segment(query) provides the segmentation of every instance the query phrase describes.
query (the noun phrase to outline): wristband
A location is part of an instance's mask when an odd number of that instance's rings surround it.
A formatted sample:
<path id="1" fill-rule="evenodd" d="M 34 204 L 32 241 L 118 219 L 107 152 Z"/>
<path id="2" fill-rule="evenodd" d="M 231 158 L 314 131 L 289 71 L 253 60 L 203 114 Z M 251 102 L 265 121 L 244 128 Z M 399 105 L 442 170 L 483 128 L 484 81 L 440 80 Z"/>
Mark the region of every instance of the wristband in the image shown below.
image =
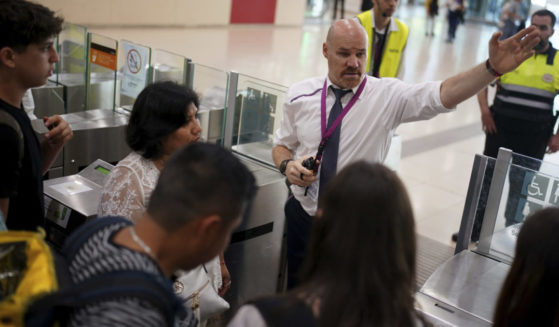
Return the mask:
<path id="1" fill-rule="evenodd" d="M 502 76 L 502 74 L 498 73 L 491 65 L 489 61 L 489 59 L 487 59 L 485 63 L 485 66 L 488 72 L 494 76 L 496 78 Z"/>
<path id="2" fill-rule="evenodd" d="M 288 163 L 294 159 L 285 159 L 287 160 L 283 160 L 280 165 L 279 170 L 281 174 L 285 176 L 285 173 L 287 166 Z"/>
<path id="3" fill-rule="evenodd" d="M 221 265 L 225 265 L 225 262 L 223 261 L 220 262 Z"/>

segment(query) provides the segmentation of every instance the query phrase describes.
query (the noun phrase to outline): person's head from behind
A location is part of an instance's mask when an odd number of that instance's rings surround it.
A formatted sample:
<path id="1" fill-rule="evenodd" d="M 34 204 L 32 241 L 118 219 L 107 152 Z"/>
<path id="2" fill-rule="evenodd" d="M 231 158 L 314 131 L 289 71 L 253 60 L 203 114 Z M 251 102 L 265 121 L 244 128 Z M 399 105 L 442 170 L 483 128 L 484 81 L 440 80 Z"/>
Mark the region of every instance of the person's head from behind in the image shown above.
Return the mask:
<path id="1" fill-rule="evenodd" d="M 526 219 L 518 235 L 513 263 L 502 287 L 496 307 L 494 318 L 494 326 L 559 326 L 559 208 L 555 207 L 537 211 Z"/>
<path id="2" fill-rule="evenodd" d="M 54 39 L 61 30 L 63 19 L 57 16 L 49 9 L 41 5 L 22 0 L 0 0 L 0 57 L 0 78 L 7 79 L 20 85 L 25 89 L 45 84 L 47 79 L 53 72 L 55 63 L 59 60 L 54 44 Z"/>
<path id="3" fill-rule="evenodd" d="M 536 11 L 532 14 L 531 19 L 531 24 L 537 27 L 540 33 L 540 42 L 533 48 L 537 51 L 541 51 L 546 50 L 549 43 L 549 38 L 553 35 L 554 31 L 554 26 L 556 22 L 556 17 L 551 11 L 544 9 Z"/>
<path id="4" fill-rule="evenodd" d="M 326 42 L 323 43 L 323 54 L 328 62 L 328 77 L 332 83 L 343 89 L 348 89 L 356 87 L 361 81 L 366 65 L 367 55 L 368 39 L 367 34 L 364 29 L 359 23 L 352 19 L 342 19 L 333 23 L 328 32 Z"/>
<path id="5" fill-rule="evenodd" d="M 320 320 L 324 326 L 336 326 L 340 324 L 351 326 L 373 325 L 386 326 L 414 326 L 415 253 L 416 249 L 414 220 L 411 206 L 405 187 L 395 173 L 383 165 L 358 162 L 343 168 L 329 184 L 325 193 L 319 200 L 319 208 L 311 239 L 310 247 L 303 276 L 303 284 L 309 286 L 309 290 L 322 290 L 319 296 L 321 305 Z"/>
<path id="6" fill-rule="evenodd" d="M 140 93 L 133 106 L 126 132 L 126 140 L 131 149 L 139 153 L 146 159 L 157 160 L 169 156 L 182 146 L 199 141 L 201 129 L 197 116 L 199 101 L 197 94 L 191 89 L 169 81 L 159 82 L 149 85 Z"/>
<path id="7" fill-rule="evenodd" d="M 176 242 L 170 241 L 171 250 L 177 252 L 177 263 L 180 268 L 187 269 L 208 261 L 224 250 L 228 243 L 231 232 L 240 223 L 243 213 L 247 213 L 256 190 L 255 180 L 251 172 L 232 153 L 217 145 L 202 143 L 195 143 L 177 150 L 167 162 L 161 172 L 159 179 L 148 204 L 147 213 Z M 187 243 L 188 249 L 184 248 Z"/>

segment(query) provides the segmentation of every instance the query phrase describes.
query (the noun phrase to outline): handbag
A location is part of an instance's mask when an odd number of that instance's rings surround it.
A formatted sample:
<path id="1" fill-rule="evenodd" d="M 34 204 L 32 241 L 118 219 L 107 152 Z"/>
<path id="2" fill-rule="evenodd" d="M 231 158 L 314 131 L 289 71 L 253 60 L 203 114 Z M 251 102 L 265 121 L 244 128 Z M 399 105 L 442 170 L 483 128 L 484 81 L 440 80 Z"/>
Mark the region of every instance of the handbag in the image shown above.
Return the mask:
<path id="1" fill-rule="evenodd" d="M 184 305 L 192 310 L 200 323 L 204 322 L 210 318 L 229 309 L 229 303 L 220 296 L 217 291 L 221 285 L 221 275 L 219 265 L 219 256 L 208 263 L 199 266 L 189 271 L 181 271 L 177 272 L 177 278 L 173 285 L 174 290 L 176 295 L 182 300 Z M 219 276 L 211 276 L 216 274 L 216 270 L 219 271 Z M 211 268 L 209 273 L 206 265 Z M 217 263 L 217 270 L 215 267 Z"/>

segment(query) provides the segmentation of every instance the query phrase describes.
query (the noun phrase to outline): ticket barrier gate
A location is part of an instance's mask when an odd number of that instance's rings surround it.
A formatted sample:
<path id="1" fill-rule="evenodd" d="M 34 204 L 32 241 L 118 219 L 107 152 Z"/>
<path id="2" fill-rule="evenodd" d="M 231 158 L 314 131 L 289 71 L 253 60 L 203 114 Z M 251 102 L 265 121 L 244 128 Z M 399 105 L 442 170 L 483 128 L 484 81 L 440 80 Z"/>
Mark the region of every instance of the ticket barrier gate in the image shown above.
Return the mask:
<path id="1" fill-rule="evenodd" d="M 100 199 L 102 188 L 107 177 L 114 166 L 102 160 L 98 159 L 77 174 L 58 178 L 50 179 L 43 182 L 44 188 L 44 193 L 45 209 L 47 238 L 51 243 L 58 247 L 62 246 L 66 237 L 74 230 L 87 221 L 97 216 L 97 210 Z"/>
<path id="2" fill-rule="evenodd" d="M 253 160 L 240 156 L 241 160 L 251 171 L 255 176 L 257 184 L 259 188 L 253 203 L 250 215 L 244 218 L 242 224 L 233 232 L 230 244 L 225 254 L 225 259 L 232 279 L 231 290 L 224 296 L 231 306 L 230 312 L 234 313 L 235 309 L 249 300 L 259 296 L 274 294 L 281 290 L 285 265 L 282 259 L 282 245 L 285 219 L 283 207 L 287 198 L 287 189 L 283 177 L 277 170 Z"/>
<path id="3" fill-rule="evenodd" d="M 49 178 L 72 175 L 77 173 L 93 161 L 98 158 L 111 163 L 115 163 L 121 160 L 131 151 L 125 141 L 125 131 L 128 121 L 129 115 L 125 112 L 104 109 L 91 110 L 61 115 L 70 125 L 75 136 L 67 143 L 49 171 Z M 47 132 L 44 126 L 42 119 L 38 119 L 31 122 L 37 134 L 41 135 Z"/>
<path id="4" fill-rule="evenodd" d="M 558 198 L 552 190 L 559 189 L 559 166 L 513 153 L 509 150 L 501 148 L 497 159 L 479 155 L 475 157 L 455 252 L 455 255 L 442 264 L 428 279 L 416 295 L 417 308 L 436 326 L 491 326 L 498 296 L 514 257 L 517 235 L 526 216 L 541 208 L 551 205 L 559 205 Z M 479 241 L 473 250 L 468 250 L 476 216 L 484 215 Z M 515 208 L 517 220 L 513 222 L 504 217 L 509 208 Z"/>

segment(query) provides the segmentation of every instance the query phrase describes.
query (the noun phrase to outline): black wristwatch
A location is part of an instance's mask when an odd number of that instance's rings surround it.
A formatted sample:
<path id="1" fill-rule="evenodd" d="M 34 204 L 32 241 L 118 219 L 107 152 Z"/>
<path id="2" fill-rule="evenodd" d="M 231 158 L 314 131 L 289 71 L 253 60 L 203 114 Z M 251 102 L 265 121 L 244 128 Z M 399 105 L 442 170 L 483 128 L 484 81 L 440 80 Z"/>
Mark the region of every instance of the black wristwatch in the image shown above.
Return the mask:
<path id="1" fill-rule="evenodd" d="M 285 159 L 280 163 L 279 170 L 281 174 L 285 176 L 285 173 L 287 166 L 288 163 L 294 159 Z"/>

